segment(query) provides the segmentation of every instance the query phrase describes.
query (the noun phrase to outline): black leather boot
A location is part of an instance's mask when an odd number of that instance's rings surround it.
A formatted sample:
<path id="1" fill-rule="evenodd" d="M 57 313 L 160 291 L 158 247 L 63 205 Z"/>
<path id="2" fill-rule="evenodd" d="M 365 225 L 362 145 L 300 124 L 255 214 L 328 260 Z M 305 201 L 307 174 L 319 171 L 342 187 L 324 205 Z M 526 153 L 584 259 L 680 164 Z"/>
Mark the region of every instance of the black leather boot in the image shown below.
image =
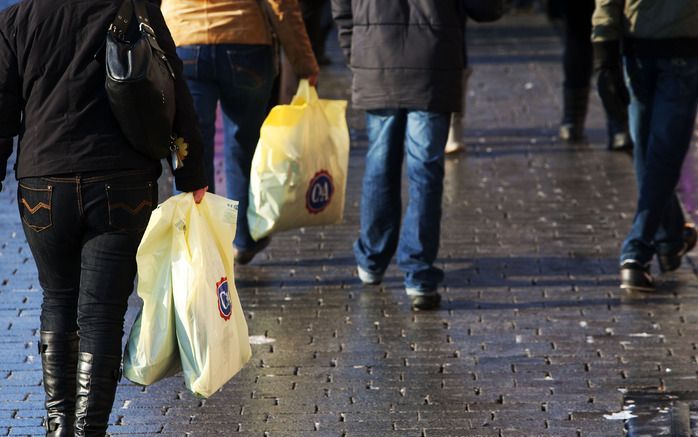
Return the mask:
<path id="1" fill-rule="evenodd" d="M 583 88 L 564 88 L 563 99 L 563 117 L 559 134 L 561 139 L 571 143 L 583 141 L 585 139 L 584 132 L 584 126 L 587 113 L 589 96 L 589 87 Z"/>
<path id="2" fill-rule="evenodd" d="M 43 376 L 43 385 L 46 396 L 45 405 L 47 416 L 45 424 L 47 437 L 70 437 L 74 435 L 76 376 L 79 339 L 77 332 L 64 332 L 40 331 L 39 352 L 41 357 Z"/>
<path id="3" fill-rule="evenodd" d="M 84 352 L 79 352 L 78 357 L 77 386 L 75 436 L 101 437 L 105 436 L 111 411 L 115 396 L 117 384 L 121 375 L 121 356 L 99 356 Z"/>

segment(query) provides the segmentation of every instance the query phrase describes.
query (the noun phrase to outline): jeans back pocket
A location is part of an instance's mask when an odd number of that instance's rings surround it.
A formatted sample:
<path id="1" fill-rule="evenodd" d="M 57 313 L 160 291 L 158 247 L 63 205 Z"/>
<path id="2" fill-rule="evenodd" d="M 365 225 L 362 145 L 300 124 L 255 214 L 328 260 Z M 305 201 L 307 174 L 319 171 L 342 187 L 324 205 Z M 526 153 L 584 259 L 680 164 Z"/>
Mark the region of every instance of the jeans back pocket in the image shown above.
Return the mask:
<path id="1" fill-rule="evenodd" d="M 52 225 L 52 200 L 53 186 L 48 185 L 37 187 L 30 187 L 20 182 L 18 192 L 18 201 L 20 209 L 20 214 L 23 221 L 30 229 L 39 232 L 49 229 Z"/>
<path id="2" fill-rule="evenodd" d="M 154 184 L 151 182 L 145 182 L 138 185 L 134 185 L 110 184 L 106 185 L 106 189 L 108 204 L 109 225 L 114 228 L 122 230 L 142 230 L 146 228 L 153 208 L 153 188 Z"/>

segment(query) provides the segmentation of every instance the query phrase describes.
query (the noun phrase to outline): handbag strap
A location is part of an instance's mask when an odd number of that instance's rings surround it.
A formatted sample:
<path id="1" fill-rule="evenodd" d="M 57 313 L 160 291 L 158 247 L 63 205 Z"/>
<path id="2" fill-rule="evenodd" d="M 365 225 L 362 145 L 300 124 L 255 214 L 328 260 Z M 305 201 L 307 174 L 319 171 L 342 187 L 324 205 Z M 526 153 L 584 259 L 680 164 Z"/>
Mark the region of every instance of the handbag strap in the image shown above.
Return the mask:
<path id="1" fill-rule="evenodd" d="M 124 0 L 108 30 L 113 36 L 122 41 L 126 41 L 126 38 L 130 23 L 134 16 L 134 10 L 132 0 Z"/>
<path id="2" fill-rule="evenodd" d="M 129 26 L 135 15 L 139 25 L 139 31 L 150 36 L 150 42 L 154 49 L 164 53 L 157 42 L 155 32 L 150 23 L 149 15 L 147 9 L 143 0 L 124 0 L 114 20 L 108 30 L 117 38 L 123 41 L 127 41 L 127 37 Z"/>

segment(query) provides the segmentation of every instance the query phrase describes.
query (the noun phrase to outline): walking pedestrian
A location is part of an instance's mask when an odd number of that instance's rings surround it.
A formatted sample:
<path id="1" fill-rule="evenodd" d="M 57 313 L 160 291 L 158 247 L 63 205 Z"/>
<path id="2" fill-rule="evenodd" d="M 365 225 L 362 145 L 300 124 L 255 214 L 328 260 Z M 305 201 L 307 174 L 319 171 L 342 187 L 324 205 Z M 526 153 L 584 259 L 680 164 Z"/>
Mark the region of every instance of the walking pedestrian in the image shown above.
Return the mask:
<path id="1" fill-rule="evenodd" d="M 498 19 L 502 15 L 503 1 L 488 0 L 332 0 L 333 15 L 339 30 L 340 45 L 353 72 L 352 99 L 355 107 L 366 110 L 366 123 L 369 143 L 362 191 L 360 236 L 354 245 L 359 277 L 364 284 L 379 284 L 395 252 L 398 264 L 405 274 L 405 288 L 414 309 L 433 309 L 439 305 L 441 298 L 438 289 L 445 273 L 435 265 L 439 244 L 444 168 L 444 150 L 447 139 L 451 113 L 461 111 L 462 79 L 465 62 L 464 56 L 465 22 L 467 15 L 479 21 Z M 410 198 L 401 228 L 401 169 L 406 155 Z"/>
<path id="2" fill-rule="evenodd" d="M 111 111 L 105 88 L 105 38 L 122 0 L 60 1 L 25 0 L 0 13 L 0 168 L 4 169 L 12 147 L 12 138 L 19 135 L 16 175 L 19 181 L 17 199 L 25 235 L 35 261 L 43 294 L 39 345 L 46 398 L 46 436 L 105 436 L 120 373 L 124 317 L 136 274 L 136 251 L 152 211 L 157 203 L 157 182 L 162 163 L 136 151 L 127 141 Z M 161 13 L 155 5 L 146 4 L 152 28 L 174 71 L 176 96 L 175 133 L 189 144 L 183 167 L 173 172 L 180 191 L 193 192 L 197 202 L 204 196 L 206 183 L 202 158 L 202 145 L 190 96 L 182 76 L 182 65 Z M 138 21 L 133 18 L 127 38 L 132 41 L 139 39 Z"/>
<path id="3" fill-rule="evenodd" d="M 162 0 L 162 10 L 177 45 L 177 52 L 184 63 L 184 72 L 193 97 L 204 141 L 204 159 L 209 185 L 214 185 L 214 168 L 213 163 L 216 108 L 219 101 L 225 117 L 225 139 L 224 150 L 227 196 L 240 202 L 234 248 L 236 263 L 246 264 L 270 243 L 269 237 L 256 241 L 251 238 L 246 214 L 251 163 L 259 137 L 259 131 L 266 115 L 276 70 L 272 31 L 278 38 L 297 75 L 316 83 L 319 69 L 306 33 L 297 0 L 211 0 L 204 2 L 194 2 L 183 0 Z"/>
<path id="4" fill-rule="evenodd" d="M 563 85 L 563 114 L 560 130 L 560 138 L 571 143 L 585 140 L 584 127 L 588 109 L 590 86 L 593 70 L 593 55 L 591 39 L 592 25 L 591 21 L 595 5 L 593 0 L 551 0 L 548 11 L 554 21 L 557 14 L 561 15 L 564 48 L 563 63 L 564 80 Z M 628 120 L 627 107 L 629 99 L 622 77 L 609 77 L 604 71 L 600 71 L 597 80 L 597 88 L 605 111 L 607 126 L 607 149 L 628 151 L 633 148 L 628 129 Z"/>
<path id="5" fill-rule="evenodd" d="M 677 0 L 670 2 L 659 0 L 596 0 L 596 9 L 593 16 L 593 38 L 596 61 L 603 73 L 611 77 L 622 76 L 621 64 L 618 60 L 622 51 L 626 80 L 630 93 L 629 122 L 634 148 L 634 159 L 638 192 L 638 203 L 631 229 L 622 246 L 620 258 L 621 288 L 633 291 L 652 291 L 655 287 L 649 263 L 657 254 L 660 270 L 664 272 L 675 270 L 680 266 L 683 255 L 695 246 L 697 237 L 696 230 L 687 224 L 675 190 L 679 180 L 682 166 L 692 138 L 698 102 L 698 7 L 695 0 Z"/>

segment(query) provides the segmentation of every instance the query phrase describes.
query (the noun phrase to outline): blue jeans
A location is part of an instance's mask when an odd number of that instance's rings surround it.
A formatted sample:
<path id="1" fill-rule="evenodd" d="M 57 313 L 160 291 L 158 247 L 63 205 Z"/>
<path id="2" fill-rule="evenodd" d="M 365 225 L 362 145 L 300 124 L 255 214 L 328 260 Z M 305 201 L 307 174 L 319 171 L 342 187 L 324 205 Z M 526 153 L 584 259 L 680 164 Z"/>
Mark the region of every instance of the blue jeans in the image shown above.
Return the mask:
<path id="1" fill-rule="evenodd" d="M 444 170 L 444 150 L 448 135 L 450 114 L 397 109 L 367 111 L 366 119 L 369 147 L 367 154 L 361 203 L 361 225 L 360 236 L 353 246 L 358 265 L 366 271 L 377 274 L 383 274 L 396 250 L 398 267 L 405 273 L 405 287 L 420 292 L 433 292 L 443 280 L 443 271 L 433 265 L 437 256 L 439 243 Z M 407 175 L 409 191 L 409 198 L 401 229 L 401 172 L 405 154 L 407 158 Z"/>
<path id="2" fill-rule="evenodd" d="M 150 217 L 152 209 L 157 205 L 158 192 L 156 175 L 151 171 L 123 171 L 116 173 L 100 172 L 49 177 L 34 177 L 20 179 L 18 189 L 18 204 L 25 234 L 36 264 L 43 295 L 41 314 L 41 330 L 63 333 L 80 331 L 80 351 L 102 355 L 121 356 L 124 317 L 136 274 L 136 252 Z"/>
<path id="3" fill-rule="evenodd" d="M 673 255 L 683 247 L 682 231 L 685 223 L 683 212 L 675 191 L 680 177 L 682 165 L 691 142 L 698 101 L 698 58 L 647 58 L 625 57 L 626 80 L 630 93 L 629 122 L 632 139 L 635 145 L 634 157 L 638 191 L 638 204 L 631 230 L 623 244 L 620 261 L 634 260 L 641 264 L 648 264 L 656 253 Z"/>
<path id="4" fill-rule="evenodd" d="M 224 156 L 227 194 L 229 198 L 239 201 L 239 211 L 234 245 L 241 249 L 248 249 L 254 246 L 254 240 L 250 237 L 246 211 L 249 203 L 248 196 L 251 163 L 259 137 L 259 132 L 265 117 L 274 77 L 273 51 L 270 45 L 254 45 L 223 44 L 219 45 L 194 45 L 177 47 L 177 52 L 184 64 L 184 70 L 197 112 L 204 145 L 204 158 L 210 191 L 214 191 L 214 144 L 216 109 L 219 100 L 224 114 L 225 134 Z"/>

